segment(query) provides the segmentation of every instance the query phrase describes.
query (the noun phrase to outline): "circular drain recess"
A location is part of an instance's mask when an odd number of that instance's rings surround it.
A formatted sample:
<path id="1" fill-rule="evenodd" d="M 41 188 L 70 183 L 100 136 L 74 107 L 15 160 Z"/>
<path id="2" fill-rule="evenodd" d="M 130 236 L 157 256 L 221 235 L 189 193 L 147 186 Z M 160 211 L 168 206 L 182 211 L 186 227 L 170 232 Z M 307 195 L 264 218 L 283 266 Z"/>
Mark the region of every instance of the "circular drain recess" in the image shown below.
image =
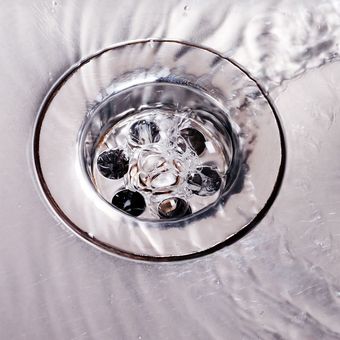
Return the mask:
<path id="1" fill-rule="evenodd" d="M 39 183 L 50 205 L 68 227 L 92 244 L 106 251 L 140 258 L 169 260 L 188 257 L 207 252 L 236 239 L 242 235 L 264 216 L 278 191 L 283 174 L 284 164 L 284 147 L 283 134 L 277 117 L 270 102 L 256 82 L 235 63 L 207 49 L 175 41 L 148 40 L 129 43 L 111 48 L 101 52 L 73 68 L 52 90 L 43 105 L 36 124 L 34 139 L 34 158 Z"/>

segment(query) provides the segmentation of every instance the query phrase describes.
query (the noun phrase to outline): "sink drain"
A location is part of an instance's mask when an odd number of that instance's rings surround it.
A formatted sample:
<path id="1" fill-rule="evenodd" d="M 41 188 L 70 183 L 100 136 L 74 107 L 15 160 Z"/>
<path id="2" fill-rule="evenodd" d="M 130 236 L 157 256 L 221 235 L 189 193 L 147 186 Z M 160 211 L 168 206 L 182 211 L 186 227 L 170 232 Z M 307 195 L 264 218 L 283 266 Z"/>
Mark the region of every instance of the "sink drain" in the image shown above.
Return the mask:
<path id="1" fill-rule="evenodd" d="M 67 74 L 53 89 L 43 105 L 37 121 L 34 138 L 34 158 L 39 182 L 51 207 L 71 229 L 91 243 L 106 251 L 152 259 L 175 259 L 199 254 L 233 239 L 246 231 L 264 215 L 276 194 L 283 174 L 284 152 L 283 134 L 273 108 L 257 83 L 232 62 L 207 49 L 173 41 L 157 41 L 153 40 L 130 43 L 105 50 L 82 63 Z"/>
<path id="2" fill-rule="evenodd" d="M 237 137 L 229 120 L 217 119 L 224 114 L 220 108 L 197 90 L 169 83 L 150 83 L 136 86 L 113 95 L 97 109 L 93 113 L 83 133 L 80 144 L 85 146 L 82 153 L 86 171 L 98 193 L 109 203 L 126 213 L 144 219 L 154 220 L 186 217 L 202 210 L 218 200 L 232 183 L 238 170 Z M 141 197 L 135 201 L 135 209 L 130 199 L 137 191 Z M 98 121 L 104 127 L 98 130 Z M 126 207 L 122 201 L 124 196 L 126 200 Z M 117 112 L 116 103 L 121 103 Z M 111 117 L 121 117 L 113 121 Z"/>

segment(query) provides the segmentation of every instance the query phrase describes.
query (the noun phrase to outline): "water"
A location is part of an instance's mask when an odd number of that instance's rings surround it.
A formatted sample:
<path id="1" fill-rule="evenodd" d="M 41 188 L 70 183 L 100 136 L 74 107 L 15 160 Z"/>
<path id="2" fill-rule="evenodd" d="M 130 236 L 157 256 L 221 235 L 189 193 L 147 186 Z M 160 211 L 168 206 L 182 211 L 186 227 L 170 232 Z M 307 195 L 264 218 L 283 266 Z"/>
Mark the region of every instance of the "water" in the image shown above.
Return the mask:
<path id="1" fill-rule="evenodd" d="M 281 184 L 285 161 L 284 139 L 280 122 L 271 103 L 257 83 L 234 63 L 209 50 L 173 41 L 156 40 L 131 43 L 110 49 L 79 65 L 45 102 L 37 121 L 34 137 L 34 159 L 37 177 L 48 202 L 67 225 L 82 237 L 107 251 L 124 252 L 130 256 L 171 259 L 175 257 L 196 255 L 237 236 L 238 232 L 251 228 L 271 206 Z M 144 201 L 138 209 L 138 219 L 131 219 L 128 215 L 136 216 L 131 202 L 142 202 L 143 197 Z M 168 209 L 182 212 L 176 221 L 168 214 Z M 87 79 L 91 87 L 84 91 L 82 79 Z M 177 209 L 177 202 L 188 209 Z M 141 199 L 132 199 L 137 191 Z M 139 56 L 127 60 L 126 55 Z M 158 218 L 157 225 L 151 222 Z"/>
<path id="2" fill-rule="evenodd" d="M 93 158 L 92 169 L 93 182 L 100 194 L 110 203 L 113 196 L 123 187 L 142 193 L 146 202 L 147 209 L 139 217 L 163 217 L 167 214 L 160 212 L 161 203 L 175 198 L 189 206 L 192 213 L 204 208 L 218 199 L 220 188 L 222 191 L 222 180 L 226 184 L 226 174 L 230 165 L 233 152 L 232 145 L 224 142 L 224 137 L 207 118 L 208 112 L 203 115 L 199 112 L 177 112 L 170 109 L 160 108 L 144 110 L 140 113 L 121 120 L 105 132 L 100 144 L 96 148 L 96 153 Z M 102 158 L 109 152 L 116 152 L 118 156 L 106 163 L 115 165 L 114 171 L 109 174 L 102 171 Z M 200 199 L 193 197 L 201 195 Z"/>
<path id="3" fill-rule="evenodd" d="M 114 2 L 59 1 L 57 7 L 48 1 L 33 1 L 28 5 L 18 2 L 3 1 L 0 13 L 3 23 L 9 24 L 0 33 L 4 46 L 0 57 L 3 71 L 0 84 L 3 95 L 1 100 L 3 131 L 0 145 L 2 184 L 2 227 L 0 285 L 2 289 L 0 313 L 2 337 L 15 339 L 50 338 L 89 339 L 93 338 L 110 339 L 114 337 L 137 339 L 225 338 L 227 334 L 232 339 L 339 339 L 339 210 L 339 136 L 338 101 L 339 1 L 268 1 L 233 2 L 210 1 L 205 3 L 168 1 L 125 2 L 124 6 Z M 38 107 L 51 84 L 71 65 L 105 47 L 123 41 L 148 37 L 164 37 L 185 40 L 211 47 L 233 58 L 251 72 L 268 91 L 281 117 L 287 135 L 288 165 L 282 189 L 269 214 L 252 232 L 233 245 L 208 256 L 187 262 L 167 264 L 146 264 L 107 256 L 91 248 L 61 228 L 37 195 L 29 169 L 28 152 L 24 146 L 31 140 L 31 131 Z M 91 85 L 84 78 L 84 90 Z M 25 313 L 18 305 L 28 306 Z"/>

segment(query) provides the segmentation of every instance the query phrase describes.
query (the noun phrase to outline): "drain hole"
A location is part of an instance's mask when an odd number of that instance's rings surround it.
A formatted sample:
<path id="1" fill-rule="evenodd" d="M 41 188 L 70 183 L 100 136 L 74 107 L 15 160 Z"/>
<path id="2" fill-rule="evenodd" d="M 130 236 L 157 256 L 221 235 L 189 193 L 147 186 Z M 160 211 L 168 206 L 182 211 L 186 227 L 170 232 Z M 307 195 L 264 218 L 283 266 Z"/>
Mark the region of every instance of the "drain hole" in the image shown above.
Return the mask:
<path id="1" fill-rule="evenodd" d="M 198 173 L 193 174 L 188 177 L 188 182 L 190 186 L 193 193 L 199 196 L 210 196 L 216 193 L 220 188 L 222 180 L 218 173 L 214 170 L 209 167 L 202 167 L 198 169 Z"/>
<path id="2" fill-rule="evenodd" d="M 197 155 L 201 155 L 205 149 L 205 138 L 202 133 L 195 129 L 191 128 L 187 128 L 180 131 L 181 136 L 182 136 L 196 153 Z"/>
<path id="3" fill-rule="evenodd" d="M 195 193 L 199 192 L 202 188 L 202 178 L 198 173 L 194 173 L 189 175 L 187 180 L 188 186 L 189 189 L 194 193 Z"/>
<path id="4" fill-rule="evenodd" d="M 191 214 L 191 209 L 188 203 L 184 200 L 180 198 L 175 197 L 173 198 L 166 199 L 159 204 L 158 209 L 158 213 L 160 217 L 165 219 L 172 218 L 181 218 L 185 216 L 187 216 Z"/>
<path id="5" fill-rule="evenodd" d="M 146 206 L 145 201 L 143 197 L 140 193 L 128 190 L 122 190 L 115 195 L 112 200 L 112 204 L 116 207 L 130 215 L 136 217 L 140 215 L 144 212 Z"/>
<path id="6" fill-rule="evenodd" d="M 154 143 L 158 142 L 160 139 L 160 132 L 158 126 L 153 122 L 144 120 L 140 120 L 133 124 L 130 128 L 130 134 L 131 140 L 135 143 L 142 145 Z"/>
<path id="7" fill-rule="evenodd" d="M 97 165 L 98 169 L 103 176 L 110 179 L 119 179 L 123 177 L 127 173 L 129 165 L 129 161 L 122 150 L 118 149 L 114 149 L 116 150 L 111 150 L 101 153 L 98 157 L 97 161 Z"/>

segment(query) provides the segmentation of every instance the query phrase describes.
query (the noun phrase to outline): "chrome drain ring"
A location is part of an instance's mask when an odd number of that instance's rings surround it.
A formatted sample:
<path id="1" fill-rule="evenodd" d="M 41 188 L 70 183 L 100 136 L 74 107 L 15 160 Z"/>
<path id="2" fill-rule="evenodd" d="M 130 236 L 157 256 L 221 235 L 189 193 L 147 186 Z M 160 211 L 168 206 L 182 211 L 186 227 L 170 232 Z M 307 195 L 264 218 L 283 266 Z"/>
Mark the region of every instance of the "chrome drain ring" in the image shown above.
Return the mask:
<path id="1" fill-rule="evenodd" d="M 283 177 L 285 162 L 285 151 L 283 131 L 272 104 L 256 81 L 233 62 L 208 49 L 181 42 L 166 40 L 147 40 L 128 43 L 107 49 L 84 61 L 66 74 L 51 91 L 42 106 L 36 123 L 33 146 L 35 167 L 39 183 L 49 204 L 65 224 L 87 241 L 105 251 L 133 257 L 154 260 L 174 260 L 204 254 L 236 240 L 255 225 L 266 213 L 278 192 Z M 103 102 L 130 88 L 151 84 L 171 84 L 204 94 L 206 100 L 214 103 L 224 114 L 220 119 L 232 127 L 232 134 L 238 144 L 238 160 L 233 168 L 233 174 L 221 193 L 215 200 L 197 212 L 179 219 L 151 221 L 130 216 L 114 207 L 99 193 L 84 166 L 83 142 L 90 140 L 82 138 L 84 129 L 89 123 Z M 103 126 L 98 125 L 98 132 L 108 128 L 105 124 L 111 124 L 110 117 Z M 192 102 L 196 110 L 200 105 L 196 102 Z M 115 114 L 129 115 L 117 110 Z M 94 133 L 94 139 L 102 135 Z"/>

